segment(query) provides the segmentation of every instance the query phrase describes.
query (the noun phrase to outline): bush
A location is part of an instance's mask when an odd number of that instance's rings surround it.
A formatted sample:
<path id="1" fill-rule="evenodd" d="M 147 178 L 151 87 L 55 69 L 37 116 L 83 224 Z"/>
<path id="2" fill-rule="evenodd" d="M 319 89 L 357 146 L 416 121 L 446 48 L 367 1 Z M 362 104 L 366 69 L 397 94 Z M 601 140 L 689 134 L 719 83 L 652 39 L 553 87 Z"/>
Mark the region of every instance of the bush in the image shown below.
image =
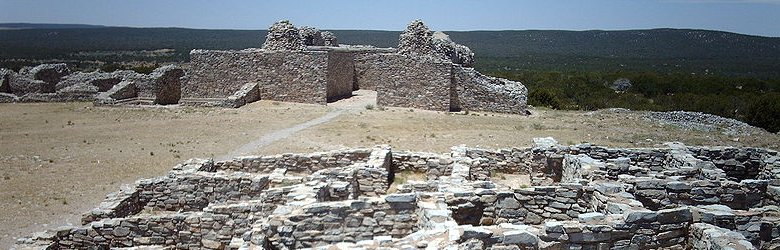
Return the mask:
<path id="1" fill-rule="evenodd" d="M 530 105 L 548 107 L 555 109 L 560 109 L 564 106 L 561 101 L 553 91 L 546 89 L 539 89 L 537 90 L 531 90 L 529 94 L 528 101 Z"/>
<path id="2" fill-rule="evenodd" d="M 769 93 L 753 99 L 748 105 L 746 110 L 743 112 L 744 116 L 744 121 L 752 125 L 764 128 L 768 131 L 775 133 L 780 131 L 780 94 L 774 93 Z"/>

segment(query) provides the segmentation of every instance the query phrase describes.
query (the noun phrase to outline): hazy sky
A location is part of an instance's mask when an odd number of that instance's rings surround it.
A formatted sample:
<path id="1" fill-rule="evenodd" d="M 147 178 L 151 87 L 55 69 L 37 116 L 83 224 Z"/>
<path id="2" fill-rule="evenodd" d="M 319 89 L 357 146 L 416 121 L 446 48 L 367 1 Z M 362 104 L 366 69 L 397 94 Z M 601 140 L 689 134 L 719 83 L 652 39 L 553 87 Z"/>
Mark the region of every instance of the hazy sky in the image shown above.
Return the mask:
<path id="1" fill-rule="evenodd" d="M 720 30 L 764 36 L 780 36 L 780 0 L 538 0 L 534 1 L 506 0 L 481 1 L 469 0 L 440 1 L 428 0 L 403 0 L 381 1 L 356 0 L 292 1 L 230 0 L 0 0 L 0 22 L 70 23 L 141 27 L 175 27 L 229 29 L 265 29 L 275 20 L 288 19 L 298 26 L 307 25 L 327 29 L 355 29 L 402 30 L 410 20 L 421 18 L 434 30 L 463 30 L 552 29 L 575 30 L 602 29 L 690 28 Z"/>

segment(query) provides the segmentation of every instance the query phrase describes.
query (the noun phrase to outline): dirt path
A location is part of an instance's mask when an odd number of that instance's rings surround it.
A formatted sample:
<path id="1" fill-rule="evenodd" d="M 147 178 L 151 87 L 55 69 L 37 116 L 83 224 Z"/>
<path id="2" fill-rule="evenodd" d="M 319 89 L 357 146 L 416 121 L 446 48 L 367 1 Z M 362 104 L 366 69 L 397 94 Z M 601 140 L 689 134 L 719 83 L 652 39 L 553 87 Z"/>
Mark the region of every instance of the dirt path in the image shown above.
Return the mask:
<path id="1" fill-rule="evenodd" d="M 329 107 L 335 108 L 335 110 L 329 112 L 322 116 L 291 127 L 271 132 L 257 139 L 243 145 L 227 154 L 215 158 L 215 160 L 227 160 L 239 156 L 248 155 L 275 142 L 286 138 L 300 131 L 328 122 L 341 115 L 347 112 L 354 112 L 365 109 L 367 105 L 376 105 L 376 91 L 359 90 L 355 92 L 352 97 L 328 104 Z"/>

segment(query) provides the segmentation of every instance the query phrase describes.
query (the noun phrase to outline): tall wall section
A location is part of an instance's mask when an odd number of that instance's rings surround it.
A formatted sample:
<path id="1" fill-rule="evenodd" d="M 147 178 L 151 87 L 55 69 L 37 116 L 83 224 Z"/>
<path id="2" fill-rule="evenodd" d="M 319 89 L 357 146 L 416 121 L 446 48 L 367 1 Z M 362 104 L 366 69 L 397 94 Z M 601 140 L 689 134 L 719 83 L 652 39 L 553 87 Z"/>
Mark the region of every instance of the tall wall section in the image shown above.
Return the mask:
<path id="1" fill-rule="evenodd" d="M 193 50 L 190 54 L 191 60 L 191 67 L 188 81 L 182 84 L 182 97 L 195 99 L 202 98 L 226 98 L 238 91 L 247 83 L 258 83 L 260 99 L 295 102 L 324 104 L 327 102 L 328 66 L 329 57 L 326 51 L 268 51 L 256 49 L 247 49 L 238 51 Z"/>
<path id="2" fill-rule="evenodd" d="M 428 58 L 412 57 L 399 54 L 382 53 L 369 56 L 373 66 L 366 69 L 362 83 L 368 82 L 376 86 L 377 96 L 377 104 L 381 106 L 404 107 L 441 111 L 450 111 L 450 89 L 452 82 L 452 63 Z"/>
<path id="3" fill-rule="evenodd" d="M 327 100 L 332 101 L 351 96 L 354 85 L 355 78 L 354 80 L 355 67 L 354 54 L 346 51 L 334 51 L 336 50 L 328 52 L 327 81 Z"/>

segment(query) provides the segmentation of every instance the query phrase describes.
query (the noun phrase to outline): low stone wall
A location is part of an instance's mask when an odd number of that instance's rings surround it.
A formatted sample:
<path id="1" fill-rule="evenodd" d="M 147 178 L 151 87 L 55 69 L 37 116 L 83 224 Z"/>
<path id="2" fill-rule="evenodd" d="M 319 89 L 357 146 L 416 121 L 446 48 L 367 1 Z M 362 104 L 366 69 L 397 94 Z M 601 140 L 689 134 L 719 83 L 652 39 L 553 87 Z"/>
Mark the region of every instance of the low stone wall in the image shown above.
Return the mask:
<path id="1" fill-rule="evenodd" d="M 470 167 L 470 178 L 473 180 L 490 180 L 491 173 L 501 173 L 521 175 L 528 175 L 532 174 L 533 156 L 530 148 L 517 148 L 497 150 L 490 150 L 474 148 L 465 149 L 467 157 L 474 159 Z"/>
<path id="2" fill-rule="evenodd" d="M 679 181 L 656 179 L 640 179 L 642 178 L 628 182 L 634 185 L 633 193 L 639 201 L 649 208 L 654 209 L 673 207 L 680 204 L 687 205 L 698 205 L 721 204 L 725 205 L 734 209 L 741 209 L 745 210 L 753 207 L 762 206 L 767 189 L 767 181 L 755 180 L 745 180 L 741 182 L 695 180 L 697 181 Z"/>
<path id="3" fill-rule="evenodd" d="M 398 194 L 382 198 L 321 203 L 309 205 L 292 213 L 270 218 L 264 233 L 274 249 L 289 248 L 293 249 L 315 247 L 340 242 L 354 242 L 373 239 L 375 234 L 387 235 L 400 238 L 416 230 L 418 218 L 416 214 L 417 206 L 415 201 L 416 196 L 412 194 Z"/>
<path id="4" fill-rule="evenodd" d="M 743 235 L 705 223 L 695 223 L 690 228 L 691 239 L 688 243 L 687 248 L 695 250 L 726 249 L 754 249 L 752 244 L 746 241 Z"/>
<path id="5" fill-rule="evenodd" d="M 706 161 L 710 161 L 718 168 L 723 170 L 730 179 L 737 181 L 748 179 L 756 179 L 759 175 L 766 165 L 763 159 L 772 156 L 777 155 L 777 152 L 771 152 L 763 149 L 747 148 L 718 147 L 712 148 L 689 147 L 690 152 L 697 158 Z"/>
<path id="6" fill-rule="evenodd" d="M 233 200 L 250 199 L 261 196 L 262 191 L 267 187 L 269 180 L 267 176 L 244 173 L 235 173 L 229 174 L 223 173 L 195 172 L 177 174 L 173 177 L 167 177 L 144 180 L 140 181 L 138 186 L 139 192 L 139 202 L 147 208 L 172 211 L 196 211 L 202 209 L 212 202 L 224 202 Z"/>
<path id="7" fill-rule="evenodd" d="M 526 107 L 528 91 L 521 83 L 511 81 L 504 79 L 486 76 L 481 74 L 472 68 L 467 68 L 457 65 L 453 65 L 453 82 L 451 86 L 451 110 L 458 110 L 481 111 L 518 114 L 526 114 Z"/>
<path id="8" fill-rule="evenodd" d="M 452 164 L 455 162 L 450 157 L 438 154 L 421 152 L 394 152 L 392 155 L 392 167 L 394 168 L 392 172 L 398 173 L 399 172 L 412 172 L 425 174 L 428 180 L 433 180 L 441 176 L 451 175 L 452 169 Z"/>
<path id="9" fill-rule="evenodd" d="M 179 249 L 203 248 L 208 249 L 222 249 L 229 244 L 231 239 L 235 236 L 236 223 L 227 215 L 215 214 L 200 212 L 179 213 L 111 219 L 102 220 L 82 227 L 65 227 L 50 234 L 37 237 L 38 241 L 49 243 L 41 247 L 45 249 L 101 249 L 143 246 L 159 246 L 164 245 L 173 246 Z"/>
<path id="10" fill-rule="evenodd" d="M 231 160 L 216 162 L 215 167 L 213 171 L 223 170 L 238 171 L 250 173 L 271 173 L 274 169 L 284 168 L 287 172 L 296 173 L 312 173 L 323 169 L 349 166 L 357 162 L 365 162 L 371 154 L 372 149 L 352 149 L 354 150 L 337 151 L 307 154 L 286 154 L 270 156 L 258 156 L 238 157 Z"/>

